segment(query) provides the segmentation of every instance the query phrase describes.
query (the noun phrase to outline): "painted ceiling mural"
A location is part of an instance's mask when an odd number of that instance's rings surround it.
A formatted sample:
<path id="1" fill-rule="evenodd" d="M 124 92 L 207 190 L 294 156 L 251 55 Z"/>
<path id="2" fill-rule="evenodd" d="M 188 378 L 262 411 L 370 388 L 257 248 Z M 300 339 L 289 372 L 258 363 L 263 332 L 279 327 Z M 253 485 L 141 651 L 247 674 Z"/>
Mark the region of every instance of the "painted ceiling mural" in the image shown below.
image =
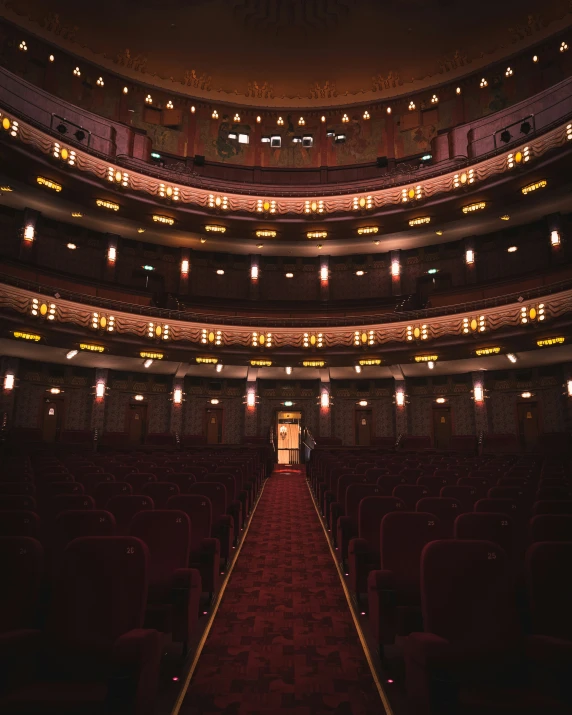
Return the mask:
<path id="1" fill-rule="evenodd" d="M 69 0 L 53 0 L 47 10 L 45 0 L 0 0 L 0 13 L 11 20 L 32 23 L 47 39 L 74 47 L 80 55 L 83 49 L 122 68 L 143 74 L 148 81 L 169 80 L 200 93 L 218 91 L 242 98 L 306 98 L 316 102 L 381 93 L 430 77 L 434 83 L 449 74 L 467 72 L 487 57 L 512 54 L 520 47 L 570 23 L 570 0 L 545 0 L 540 14 L 537 0 L 482 0 L 480 4 L 445 0 L 229 0 L 99 0 L 96 13 L 91 6 Z"/>

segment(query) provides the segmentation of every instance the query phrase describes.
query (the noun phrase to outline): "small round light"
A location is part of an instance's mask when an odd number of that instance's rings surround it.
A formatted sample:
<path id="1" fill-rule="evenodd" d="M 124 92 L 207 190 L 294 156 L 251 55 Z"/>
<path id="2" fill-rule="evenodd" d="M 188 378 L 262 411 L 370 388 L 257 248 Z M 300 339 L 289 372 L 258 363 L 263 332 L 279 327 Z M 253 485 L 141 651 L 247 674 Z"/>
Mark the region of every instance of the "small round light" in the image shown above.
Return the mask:
<path id="1" fill-rule="evenodd" d="M 224 275 L 224 273 L 225 273 L 223 269 L 217 269 L 216 273 L 218 274 L 216 275 Z"/>
<path id="2" fill-rule="evenodd" d="M 289 278 L 289 279 L 294 277 L 294 274 L 290 272 L 289 272 L 284 275 L 286 276 L 284 277 Z"/>
<path id="3" fill-rule="evenodd" d="M 506 250 L 510 253 L 514 253 L 518 250 L 517 246 L 511 246 Z"/>
<path id="4" fill-rule="evenodd" d="M 362 270 L 357 270 L 356 272 L 356 276 L 362 276 L 366 273 Z"/>

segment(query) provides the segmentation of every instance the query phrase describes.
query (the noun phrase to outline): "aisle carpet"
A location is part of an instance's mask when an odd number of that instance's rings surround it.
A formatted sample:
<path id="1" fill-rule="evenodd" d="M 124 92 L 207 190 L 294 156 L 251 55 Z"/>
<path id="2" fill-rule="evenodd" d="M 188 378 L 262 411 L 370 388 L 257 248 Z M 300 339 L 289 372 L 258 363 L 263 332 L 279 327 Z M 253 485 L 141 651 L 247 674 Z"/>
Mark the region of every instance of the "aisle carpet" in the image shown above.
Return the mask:
<path id="1" fill-rule="evenodd" d="M 263 715 L 374 715 L 384 711 L 356 631 L 325 536 L 314 508 L 302 470 L 288 471 L 276 470 L 266 484 L 249 530 L 180 711 L 184 715 Z"/>

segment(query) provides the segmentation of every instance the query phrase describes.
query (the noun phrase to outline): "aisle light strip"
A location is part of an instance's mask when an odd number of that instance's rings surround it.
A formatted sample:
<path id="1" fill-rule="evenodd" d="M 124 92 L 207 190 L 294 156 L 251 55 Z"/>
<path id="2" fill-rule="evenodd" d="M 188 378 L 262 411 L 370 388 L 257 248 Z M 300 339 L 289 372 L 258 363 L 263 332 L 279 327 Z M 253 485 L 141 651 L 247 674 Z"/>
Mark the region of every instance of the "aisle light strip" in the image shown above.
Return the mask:
<path id="1" fill-rule="evenodd" d="M 359 639 L 384 709 L 385 715 L 394 715 L 391 705 L 382 685 L 373 663 L 373 660 L 369 648 L 353 606 L 347 585 L 344 579 L 343 573 L 337 560 L 320 513 L 318 509 L 312 492 L 307 482 L 307 487 L 310 494 L 310 498 L 314 507 L 333 561 L 338 574 Z"/>
<path id="2" fill-rule="evenodd" d="M 263 495 L 266 484 L 266 479 L 263 484 L 259 495 L 251 513 L 241 541 L 237 549 L 233 560 L 220 588 L 203 634 L 201 638 L 180 692 L 170 715 L 178 715 L 188 690 L 190 683 L 198 664 L 201 655 L 221 603 L 226 589 L 245 542 L 259 503 Z"/>

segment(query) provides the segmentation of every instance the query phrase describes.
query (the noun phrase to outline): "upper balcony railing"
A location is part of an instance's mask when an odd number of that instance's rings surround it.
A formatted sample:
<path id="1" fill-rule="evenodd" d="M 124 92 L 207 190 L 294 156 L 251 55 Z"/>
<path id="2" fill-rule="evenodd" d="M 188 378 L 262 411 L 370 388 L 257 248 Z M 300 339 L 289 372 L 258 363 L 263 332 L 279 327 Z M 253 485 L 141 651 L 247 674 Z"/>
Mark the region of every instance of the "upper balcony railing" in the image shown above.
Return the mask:
<path id="1" fill-rule="evenodd" d="M 252 316 L 231 314 L 222 310 L 215 312 L 165 309 L 129 303 L 117 300 L 103 298 L 61 288 L 57 288 L 58 298 L 114 312 L 123 312 L 170 321 L 183 321 L 197 323 L 236 326 L 249 326 L 289 328 L 324 327 L 364 326 L 379 323 L 390 324 L 467 313 L 473 313 L 500 306 L 537 299 L 572 289 L 572 278 L 523 291 L 513 292 L 498 296 L 447 306 L 410 311 L 402 311 L 370 312 L 364 315 L 335 316 L 321 315 L 308 315 L 297 317 L 291 317 L 262 315 Z M 27 280 L 8 274 L 0 273 L 0 284 L 5 284 L 43 295 L 54 296 L 54 287 Z"/>
<path id="2" fill-rule="evenodd" d="M 531 98 L 484 118 L 443 131 L 432 142 L 432 159 L 430 165 L 422 165 L 417 157 L 388 161 L 388 168 L 378 168 L 376 164 L 368 164 L 307 169 L 284 169 L 230 165 L 208 162 L 199 168 L 191 158 L 165 156 L 165 167 L 151 161 L 151 139 L 141 130 L 96 115 L 64 101 L 34 86 L 3 68 L 0 68 L 0 107 L 49 135 L 101 158 L 150 176 L 188 186 L 240 194 L 267 194 L 270 186 L 273 196 L 307 196 L 318 192 L 323 195 L 373 191 L 426 180 L 488 158 L 545 133 L 572 119 L 572 78 L 563 81 Z"/>

